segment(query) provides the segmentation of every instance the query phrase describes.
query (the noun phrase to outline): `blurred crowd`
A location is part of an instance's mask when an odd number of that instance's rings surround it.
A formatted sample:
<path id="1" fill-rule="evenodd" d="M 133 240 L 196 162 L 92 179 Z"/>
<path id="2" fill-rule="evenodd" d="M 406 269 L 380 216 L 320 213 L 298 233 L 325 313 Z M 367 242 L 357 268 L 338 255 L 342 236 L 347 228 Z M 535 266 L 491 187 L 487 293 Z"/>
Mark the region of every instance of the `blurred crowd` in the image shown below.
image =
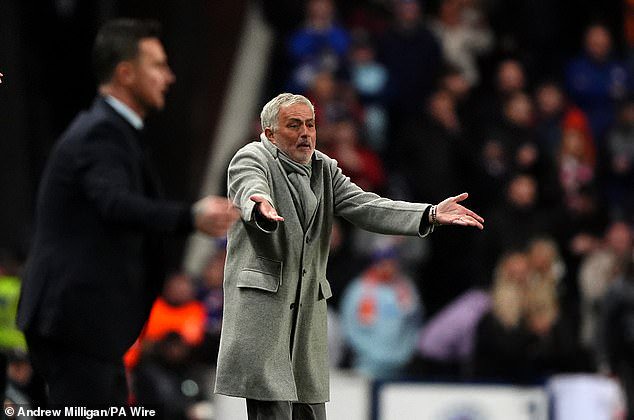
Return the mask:
<path id="1" fill-rule="evenodd" d="M 623 25 L 615 26 L 609 19 L 577 22 L 578 39 L 566 45 L 563 2 L 501 2 L 482 0 L 406 0 L 357 2 L 350 5 L 328 0 L 308 0 L 303 21 L 281 40 L 276 69 L 281 75 L 272 90 L 303 93 L 315 104 L 319 149 L 337 159 L 342 170 L 360 187 L 396 199 L 433 203 L 468 190 L 468 204 L 487 220 L 484 232 L 440 228 L 426 240 L 380 237 L 359 230 L 340 219 L 333 235 L 328 277 L 335 295 L 330 299 L 333 365 L 352 368 L 374 379 L 412 378 L 542 383 L 554 373 L 599 372 L 618 377 L 632 401 L 634 369 L 634 279 L 633 265 L 634 187 L 634 24 L 632 1 L 617 4 Z"/>
<path id="2" fill-rule="evenodd" d="M 483 232 L 441 228 L 425 239 L 380 236 L 358 230 L 344 220 L 338 220 L 333 233 L 328 275 L 334 294 L 330 301 L 330 354 L 333 367 L 353 369 L 373 379 L 409 378 L 541 383 L 550 375 L 566 372 L 604 373 L 619 378 L 634 408 L 634 3 L 622 1 L 624 21 L 620 32 L 604 21 L 584 22 L 576 52 L 564 51 L 558 38 L 556 2 L 535 2 L 536 9 L 514 11 L 509 2 L 489 0 L 396 0 L 353 2 L 342 13 L 334 0 L 306 0 L 304 20 L 278 41 L 284 58 L 272 68 L 282 76 L 270 90 L 305 94 L 315 105 L 318 131 L 317 148 L 339 161 L 340 168 L 360 187 L 396 199 L 432 203 L 468 190 L 468 206 L 486 218 Z M 171 418 L 204 418 L 217 351 L 222 318 L 223 243 L 218 243 L 200 276 L 177 271 L 167 281 L 144 332 L 125 358 L 130 375 L 131 402 L 169 406 Z M 42 400 L 36 378 L 29 373 L 24 344 L 11 328 L 19 287 L 19 258 L 3 254 L 0 269 L 0 343 L 6 351 L 2 362 L 9 366 L 5 394 L 15 402 Z M 513 17 L 525 11 L 534 19 L 530 26 L 518 24 Z"/>

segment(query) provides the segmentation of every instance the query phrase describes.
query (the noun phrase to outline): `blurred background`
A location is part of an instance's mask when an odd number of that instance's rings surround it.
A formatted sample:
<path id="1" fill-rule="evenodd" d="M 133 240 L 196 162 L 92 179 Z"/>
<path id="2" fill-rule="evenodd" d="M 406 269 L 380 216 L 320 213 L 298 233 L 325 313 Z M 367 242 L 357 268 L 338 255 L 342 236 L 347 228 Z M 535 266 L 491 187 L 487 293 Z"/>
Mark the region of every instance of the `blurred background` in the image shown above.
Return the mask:
<path id="1" fill-rule="evenodd" d="M 235 150 L 259 136 L 259 110 L 270 98 L 283 91 L 305 94 L 316 105 L 318 148 L 338 160 L 345 173 L 362 188 L 396 199 L 433 203 L 468 190 L 467 204 L 487 220 L 484 232 L 442 228 L 426 239 L 375 236 L 339 220 L 335 228 L 328 274 L 334 294 L 329 303 L 333 383 L 329 417 L 396 419 L 594 419 L 633 418 L 634 372 L 634 272 L 633 268 L 634 174 L 634 1 L 630 0 L 238 0 L 230 1 L 2 0 L 0 8 L 0 163 L 0 345 L 8 356 L 7 398 L 16 403 L 41 401 L 41 389 L 30 371 L 22 339 L 12 326 L 22 266 L 28 257 L 37 187 L 51 146 L 78 111 L 88 107 L 96 93 L 89 54 L 96 31 L 107 19 L 121 16 L 155 18 L 163 24 L 163 40 L 176 80 L 169 93 L 165 110 L 147 120 L 153 153 L 168 197 L 192 202 L 204 194 L 225 192 L 226 167 Z M 131 376 L 131 403 L 168 405 L 174 409 L 169 418 L 242 418 L 245 407 L 209 395 L 221 324 L 224 242 L 195 237 L 172 241 L 168 263 L 173 273 L 156 305 L 148 329 L 125 358 Z"/>

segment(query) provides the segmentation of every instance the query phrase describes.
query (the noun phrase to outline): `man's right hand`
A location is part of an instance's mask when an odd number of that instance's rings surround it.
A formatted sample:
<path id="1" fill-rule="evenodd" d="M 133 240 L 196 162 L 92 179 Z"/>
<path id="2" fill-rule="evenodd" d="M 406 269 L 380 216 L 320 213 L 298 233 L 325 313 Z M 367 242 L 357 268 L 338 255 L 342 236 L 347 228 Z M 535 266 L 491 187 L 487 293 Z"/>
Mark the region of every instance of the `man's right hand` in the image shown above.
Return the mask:
<path id="1" fill-rule="evenodd" d="M 227 198 L 215 196 L 207 196 L 195 203 L 194 208 L 194 225 L 196 229 L 208 235 L 218 237 L 224 236 L 228 230 L 240 216 L 239 210 Z"/>
<path id="2" fill-rule="evenodd" d="M 278 215 L 274 207 L 264 198 L 258 195 L 253 195 L 249 197 L 251 201 L 255 202 L 257 207 L 257 211 L 265 218 L 271 221 L 278 222 L 284 221 L 284 218 Z"/>

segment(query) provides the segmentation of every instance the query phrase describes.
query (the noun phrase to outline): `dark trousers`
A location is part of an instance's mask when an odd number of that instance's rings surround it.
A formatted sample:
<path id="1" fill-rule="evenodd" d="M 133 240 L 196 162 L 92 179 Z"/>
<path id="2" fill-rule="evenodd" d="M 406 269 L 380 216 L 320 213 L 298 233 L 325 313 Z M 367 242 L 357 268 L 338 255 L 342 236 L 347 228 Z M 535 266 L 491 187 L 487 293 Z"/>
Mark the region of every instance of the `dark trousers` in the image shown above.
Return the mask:
<path id="1" fill-rule="evenodd" d="M 48 405 L 79 406 L 126 406 L 128 392 L 125 371 L 122 360 L 106 360 L 78 351 L 71 347 L 39 337 L 27 336 L 27 340 L 31 362 L 36 373 L 40 374 L 44 379 L 48 388 Z"/>
<path id="2" fill-rule="evenodd" d="M 326 416 L 325 403 L 314 404 L 300 403 L 285 401 L 262 401 L 250 399 L 246 399 L 248 420 L 326 420 Z"/>

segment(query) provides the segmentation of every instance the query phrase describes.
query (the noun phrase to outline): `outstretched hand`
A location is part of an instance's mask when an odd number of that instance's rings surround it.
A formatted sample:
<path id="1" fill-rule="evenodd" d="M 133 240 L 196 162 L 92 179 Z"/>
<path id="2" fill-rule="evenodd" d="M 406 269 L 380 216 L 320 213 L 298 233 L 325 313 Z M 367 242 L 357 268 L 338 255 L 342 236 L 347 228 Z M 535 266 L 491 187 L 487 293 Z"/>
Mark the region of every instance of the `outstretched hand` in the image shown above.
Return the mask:
<path id="1" fill-rule="evenodd" d="M 442 225 L 451 225 L 472 226 L 477 227 L 482 230 L 483 228 L 484 219 L 474 212 L 458 203 L 465 200 L 468 196 L 466 192 L 456 196 L 450 197 L 439 203 L 436 207 L 436 218 L 438 223 Z"/>
<path id="2" fill-rule="evenodd" d="M 225 235 L 227 231 L 240 216 L 239 212 L 227 198 L 214 196 L 207 196 L 198 201 L 194 206 L 194 213 L 195 217 L 194 222 L 196 229 L 208 235 L 216 237 L 220 237 Z"/>
<path id="3" fill-rule="evenodd" d="M 277 222 L 284 221 L 284 218 L 278 215 L 276 209 L 264 198 L 258 195 L 253 195 L 249 197 L 251 201 L 255 202 L 257 206 L 259 212 L 262 216 L 271 221 Z"/>

